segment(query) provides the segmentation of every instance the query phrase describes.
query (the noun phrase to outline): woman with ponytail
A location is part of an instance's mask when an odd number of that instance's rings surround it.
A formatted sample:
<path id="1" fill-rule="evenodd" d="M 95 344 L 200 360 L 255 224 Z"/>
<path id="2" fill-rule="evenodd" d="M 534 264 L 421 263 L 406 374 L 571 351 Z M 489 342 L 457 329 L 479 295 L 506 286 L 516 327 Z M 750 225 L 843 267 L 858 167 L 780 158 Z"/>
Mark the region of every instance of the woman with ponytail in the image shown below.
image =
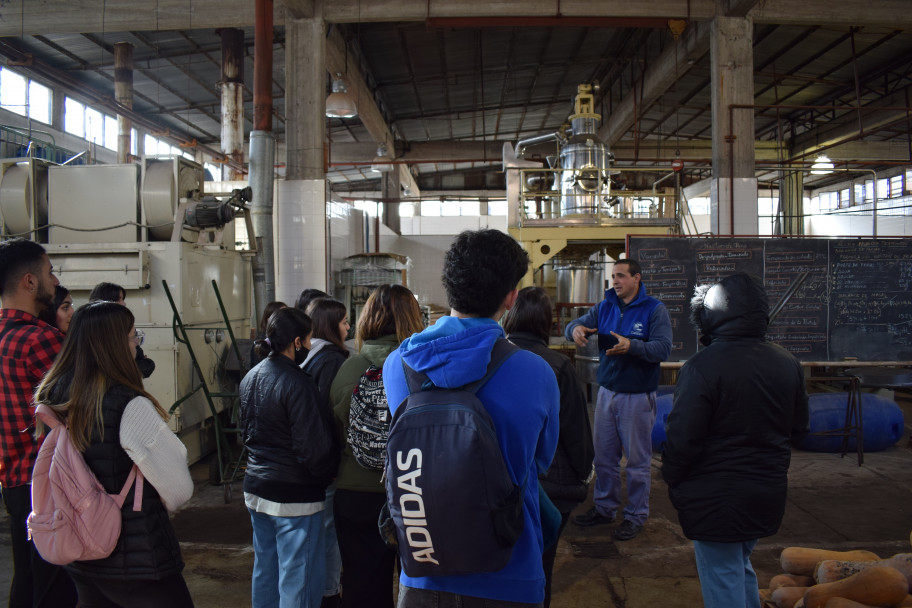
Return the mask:
<path id="1" fill-rule="evenodd" d="M 256 348 L 265 359 L 247 374 L 240 385 L 242 434 L 249 455 L 244 484 L 245 503 L 251 516 L 255 557 L 252 585 L 252 608 L 296 607 L 319 608 L 323 592 L 325 572 L 323 529 L 323 513 L 326 488 L 336 475 L 340 454 L 329 410 L 321 405 L 314 383 L 300 367 L 307 355 L 311 343 L 312 325 L 309 316 L 295 308 L 281 308 L 268 321 L 265 339 L 256 341 Z"/>

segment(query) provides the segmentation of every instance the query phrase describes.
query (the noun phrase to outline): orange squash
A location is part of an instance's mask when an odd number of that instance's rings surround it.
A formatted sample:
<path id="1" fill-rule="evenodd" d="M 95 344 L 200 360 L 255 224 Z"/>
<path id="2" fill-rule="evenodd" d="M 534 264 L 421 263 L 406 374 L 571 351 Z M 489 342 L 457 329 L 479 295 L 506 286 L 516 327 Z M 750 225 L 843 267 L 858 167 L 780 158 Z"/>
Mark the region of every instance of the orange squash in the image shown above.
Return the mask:
<path id="1" fill-rule="evenodd" d="M 883 560 L 871 561 L 850 561 L 828 560 L 821 561 L 817 566 L 814 573 L 814 578 L 817 583 L 827 583 L 843 579 L 864 569 L 874 566 L 883 566 L 895 568 L 905 576 L 908 584 L 912 587 L 912 553 L 902 553 Z"/>
<path id="2" fill-rule="evenodd" d="M 778 574 L 771 578 L 769 585 L 769 589 L 773 591 L 781 587 L 809 587 L 816 584 L 814 577 L 788 574 Z"/>
<path id="3" fill-rule="evenodd" d="M 873 561 L 881 558 L 873 552 L 863 550 L 843 551 L 831 551 L 822 549 L 799 547 L 789 547 L 782 550 L 780 557 L 780 565 L 786 573 L 808 576 L 812 576 L 817 563 L 826 560 L 857 561 Z"/>
<path id="4" fill-rule="evenodd" d="M 772 592 L 771 599 L 777 608 L 794 608 L 797 602 L 803 598 L 809 587 L 780 587 Z"/>
<path id="5" fill-rule="evenodd" d="M 909 592 L 909 587 L 904 575 L 893 568 L 881 566 L 873 566 L 839 581 L 818 584 L 808 589 L 804 596 L 806 608 L 825 608 L 827 601 L 836 597 L 848 599 L 869 604 L 873 606 L 891 607 L 901 602 Z"/>
<path id="6" fill-rule="evenodd" d="M 877 608 L 867 604 L 865 604 L 844 598 L 838 597 L 834 598 L 830 598 L 825 605 L 825 608 Z"/>

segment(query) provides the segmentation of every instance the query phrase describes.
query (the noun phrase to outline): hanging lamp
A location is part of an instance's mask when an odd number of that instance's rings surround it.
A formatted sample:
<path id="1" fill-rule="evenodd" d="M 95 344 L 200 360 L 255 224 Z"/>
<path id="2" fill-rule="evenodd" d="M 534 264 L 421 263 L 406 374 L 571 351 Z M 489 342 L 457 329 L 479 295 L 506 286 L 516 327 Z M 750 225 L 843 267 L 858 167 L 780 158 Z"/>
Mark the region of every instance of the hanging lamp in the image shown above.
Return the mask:
<path id="1" fill-rule="evenodd" d="M 347 87 L 341 73 L 337 73 L 333 79 L 332 88 L 332 93 L 327 97 L 325 105 L 325 116 L 332 118 L 351 118 L 357 116 L 357 108 L 353 98 L 347 91 Z"/>

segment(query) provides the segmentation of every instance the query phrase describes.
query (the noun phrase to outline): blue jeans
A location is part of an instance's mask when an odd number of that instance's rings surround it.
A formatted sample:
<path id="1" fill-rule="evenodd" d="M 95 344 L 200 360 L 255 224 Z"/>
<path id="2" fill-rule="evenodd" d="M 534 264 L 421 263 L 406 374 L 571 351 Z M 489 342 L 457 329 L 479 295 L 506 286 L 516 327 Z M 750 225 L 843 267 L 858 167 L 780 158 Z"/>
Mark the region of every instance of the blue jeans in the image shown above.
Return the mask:
<path id="1" fill-rule="evenodd" d="M 339 594 L 342 590 L 340 585 L 342 564 L 340 551 L 336 533 L 333 509 L 333 504 L 336 487 L 335 480 L 326 490 L 326 496 L 323 513 L 325 560 L 325 579 L 323 596 L 331 596 Z"/>
<path id="2" fill-rule="evenodd" d="M 649 514 L 649 498 L 651 482 L 651 470 L 652 448 L 651 435 L 656 416 L 656 393 L 617 393 L 599 386 L 596 403 L 593 432 L 594 436 L 596 482 L 594 492 L 594 504 L 600 514 L 611 517 L 615 515 L 621 502 L 621 482 L 620 465 L 623 454 L 627 456 L 626 473 L 628 501 L 623 513 L 624 518 L 643 526 Z"/>
<path id="3" fill-rule="evenodd" d="M 474 597 L 441 591 L 413 588 L 400 584 L 397 608 L 540 608 L 542 604 L 523 603 Z"/>
<path id="4" fill-rule="evenodd" d="M 700 541 L 694 540 L 694 546 L 697 566 L 705 608 L 760 608 L 757 577 L 750 562 L 750 556 L 758 540 L 731 543 Z"/>
<path id="5" fill-rule="evenodd" d="M 325 575 L 325 554 L 323 528 L 323 511 L 308 516 L 290 517 L 277 517 L 256 512 L 248 509 L 251 515 L 255 556 L 252 584 L 252 608 L 319 608 L 322 600 Z"/>

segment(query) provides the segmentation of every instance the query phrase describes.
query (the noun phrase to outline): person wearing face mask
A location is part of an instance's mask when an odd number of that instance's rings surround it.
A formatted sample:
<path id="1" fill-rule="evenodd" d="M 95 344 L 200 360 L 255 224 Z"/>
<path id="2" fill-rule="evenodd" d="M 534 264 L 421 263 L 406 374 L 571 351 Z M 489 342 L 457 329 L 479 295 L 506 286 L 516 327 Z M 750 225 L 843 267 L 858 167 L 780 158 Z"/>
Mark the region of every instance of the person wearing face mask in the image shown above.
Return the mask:
<path id="1" fill-rule="evenodd" d="M 267 324 L 266 339 L 256 341 L 256 347 L 265 359 L 246 374 L 240 385 L 242 437 L 249 454 L 244 483 L 245 502 L 251 516 L 255 557 L 252 581 L 252 607 L 257 608 L 284 606 L 319 607 L 323 594 L 325 571 L 323 521 L 326 489 L 337 473 L 340 457 L 340 449 L 329 409 L 322 406 L 313 380 L 300 367 L 307 355 L 312 334 L 312 322 L 306 314 L 295 308 L 284 308 L 274 313 Z"/>

